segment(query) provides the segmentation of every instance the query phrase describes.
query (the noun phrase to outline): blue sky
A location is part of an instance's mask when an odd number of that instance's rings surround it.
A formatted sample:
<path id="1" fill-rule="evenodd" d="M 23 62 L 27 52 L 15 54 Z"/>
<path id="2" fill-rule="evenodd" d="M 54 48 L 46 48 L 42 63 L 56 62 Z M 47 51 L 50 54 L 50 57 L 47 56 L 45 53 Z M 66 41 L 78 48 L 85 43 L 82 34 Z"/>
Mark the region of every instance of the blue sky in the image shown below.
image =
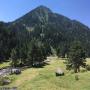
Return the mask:
<path id="1" fill-rule="evenodd" d="M 52 11 L 63 15 L 68 17 L 72 19 L 75 19 L 89 26 L 90 28 L 90 0 L 1 0 L 0 3 L 0 21 L 2 21 L 9 22 L 14 20 L 22 16 L 33 9 L 40 5 L 42 5 L 46 6 L 52 10 Z"/>

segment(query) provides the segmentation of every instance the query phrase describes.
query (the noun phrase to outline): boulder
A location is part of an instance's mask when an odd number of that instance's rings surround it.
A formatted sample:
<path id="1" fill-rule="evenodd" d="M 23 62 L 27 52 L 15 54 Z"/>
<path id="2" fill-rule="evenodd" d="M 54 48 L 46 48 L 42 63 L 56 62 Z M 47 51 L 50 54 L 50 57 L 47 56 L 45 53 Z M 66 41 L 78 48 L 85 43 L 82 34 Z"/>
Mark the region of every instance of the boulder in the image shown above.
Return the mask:
<path id="1" fill-rule="evenodd" d="M 11 83 L 11 81 L 9 77 L 5 76 L 1 76 L 0 79 L 0 85 L 7 85 Z"/>
<path id="2" fill-rule="evenodd" d="M 58 68 L 55 73 L 56 73 L 56 76 L 64 76 L 64 71 L 60 68 Z"/>
<path id="3" fill-rule="evenodd" d="M 11 74 L 21 74 L 21 69 L 12 68 L 14 69 L 11 70 Z"/>
<path id="4" fill-rule="evenodd" d="M 11 81 L 7 79 L 5 79 L 2 81 L 3 85 L 7 85 L 11 83 Z"/>

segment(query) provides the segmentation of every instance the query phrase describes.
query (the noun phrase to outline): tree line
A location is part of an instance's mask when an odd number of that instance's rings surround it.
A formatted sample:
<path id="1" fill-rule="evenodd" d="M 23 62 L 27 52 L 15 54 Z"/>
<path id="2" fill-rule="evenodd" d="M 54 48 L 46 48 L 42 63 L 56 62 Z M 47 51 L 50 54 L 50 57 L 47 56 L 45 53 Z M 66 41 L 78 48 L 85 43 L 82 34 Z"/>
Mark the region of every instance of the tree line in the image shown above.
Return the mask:
<path id="1" fill-rule="evenodd" d="M 47 56 L 53 55 L 52 48 L 56 51 L 56 55 L 59 57 L 65 58 L 65 57 L 69 58 L 67 63 L 67 67 L 72 68 L 70 67 L 74 68 L 75 73 L 76 72 L 79 71 L 80 66 L 85 66 L 85 59 L 88 55 L 87 54 L 87 46 L 89 45 L 82 46 L 82 42 L 79 40 L 68 41 L 68 39 L 63 36 L 63 33 L 60 33 L 60 32 L 49 26 L 49 27 L 47 26 L 45 27 L 43 32 L 42 33 L 42 28 L 40 26 L 36 26 L 34 30 L 35 31 L 29 32 L 22 26 L 18 24 L 17 26 L 17 24 L 11 27 L 8 27 L 3 23 L 1 21 L 0 26 L 0 62 L 6 61 L 6 60 L 10 59 L 12 63 L 11 63 L 13 67 L 22 66 L 26 66 L 24 65 L 31 66 L 39 66 L 43 65 L 45 60 L 46 60 Z M 78 41 L 80 43 L 72 43 Z M 52 28 L 52 30 L 50 30 L 51 28 Z"/>

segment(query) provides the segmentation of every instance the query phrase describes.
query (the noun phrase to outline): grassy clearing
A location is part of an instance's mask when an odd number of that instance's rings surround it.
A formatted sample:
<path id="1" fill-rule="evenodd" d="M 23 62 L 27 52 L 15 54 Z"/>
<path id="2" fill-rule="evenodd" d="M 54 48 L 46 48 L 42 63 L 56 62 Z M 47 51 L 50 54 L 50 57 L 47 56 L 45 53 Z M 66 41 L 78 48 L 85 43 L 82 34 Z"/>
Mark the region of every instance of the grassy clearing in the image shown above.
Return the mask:
<path id="1" fill-rule="evenodd" d="M 47 65 L 43 68 L 33 68 L 27 69 L 24 71 L 23 71 L 21 75 L 13 75 L 12 77 L 16 78 L 15 79 L 9 86 L 11 87 L 13 86 L 17 86 L 19 90 L 90 90 L 90 73 L 89 71 L 85 72 L 82 72 L 77 75 L 79 75 L 79 79 L 77 82 L 75 79 L 75 74 L 73 74 L 65 69 L 65 65 L 64 62 L 63 64 L 64 60 L 59 59 L 56 57 L 49 57 L 48 59 L 52 61 L 48 62 L 49 65 Z M 56 77 L 55 74 L 55 73 L 56 68 L 60 67 L 65 71 L 65 76 L 60 77 Z M 88 59 L 87 63 L 90 64 L 90 62 L 88 58 L 87 61 Z"/>

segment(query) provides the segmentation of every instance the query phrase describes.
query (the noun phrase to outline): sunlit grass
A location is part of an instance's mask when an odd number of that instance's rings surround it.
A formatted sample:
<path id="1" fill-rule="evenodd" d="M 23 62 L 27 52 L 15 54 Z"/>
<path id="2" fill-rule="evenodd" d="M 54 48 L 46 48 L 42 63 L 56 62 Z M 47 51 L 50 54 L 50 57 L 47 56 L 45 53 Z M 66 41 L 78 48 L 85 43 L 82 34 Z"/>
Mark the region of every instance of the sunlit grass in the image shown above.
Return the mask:
<path id="1" fill-rule="evenodd" d="M 51 57 L 49 58 L 50 62 L 48 62 L 48 66 L 47 64 L 44 68 L 29 68 L 24 71 L 22 71 L 22 74 L 18 75 L 14 75 L 11 77 L 15 78 L 13 82 L 9 85 L 7 85 L 11 87 L 15 86 L 18 87 L 19 90 L 90 90 L 90 73 L 89 71 L 83 72 L 78 73 L 79 79 L 77 82 L 75 79 L 75 75 L 77 75 L 70 72 L 72 71 L 67 71 L 64 62 L 63 64 L 64 60 L 63 61 L 60 57 L 60 59 L 56 57 Z M 65 74 L 65 76 L 60 77 L 56 77 L 55 75 L 55 71 L 58 67 L 62 68 L 64 70 Z M 87 58 L 87 63 L 90 64 L 90 60 L 89 62 Z"/>
<path id="2" fill-rule="evenodd" d="M 5 62 L 0 64 L 0 68 L 2 68 L 10 66 L 10 62 L 8 61 L 9 62 Z"/>

